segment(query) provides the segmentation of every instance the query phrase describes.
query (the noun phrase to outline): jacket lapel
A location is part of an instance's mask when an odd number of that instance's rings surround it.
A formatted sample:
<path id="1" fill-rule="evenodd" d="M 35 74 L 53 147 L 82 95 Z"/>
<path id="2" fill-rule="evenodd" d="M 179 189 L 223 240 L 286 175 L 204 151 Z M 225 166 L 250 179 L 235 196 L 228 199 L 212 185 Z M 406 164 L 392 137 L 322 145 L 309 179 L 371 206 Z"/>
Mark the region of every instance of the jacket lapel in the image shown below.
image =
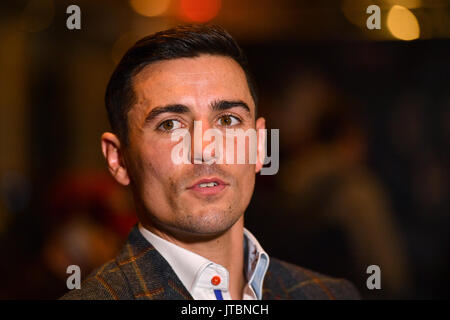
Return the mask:
<path id="1" fill-rule="evenodd" d="M 282 291 L 278 290 L 279 286 L 276 276 L 271 272 L 270 264 L 269 263 L 269 268 L 267 272 L 266 273 L 263 284 L 263 293 L 262 300 L 272 300 L 285 299 L 284 294 L 283 296 Z"/>
<path id="2" fill-rule="evenodd" d="M 134 226 L 125 245 L 118 256 L 116 260 L 119 267 L 128 281 L 130 293 L 137 299 L 152 299 L 163 300 L 167 299 L 174 300 L 192 300 L 193 298 L 184 286 L 168 263 L 160 254 L 141 234 L 137 227 L 138 226 Z"/>

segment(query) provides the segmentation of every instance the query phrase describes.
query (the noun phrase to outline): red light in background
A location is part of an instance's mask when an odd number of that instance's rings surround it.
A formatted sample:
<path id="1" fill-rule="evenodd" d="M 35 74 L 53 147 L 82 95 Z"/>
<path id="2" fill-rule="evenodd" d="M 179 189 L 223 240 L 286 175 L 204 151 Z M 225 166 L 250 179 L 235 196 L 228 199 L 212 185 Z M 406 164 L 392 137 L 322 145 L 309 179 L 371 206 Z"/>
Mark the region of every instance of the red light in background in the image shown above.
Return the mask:
<path id="1" fill-rule="evenodd" d="M 186 21 L 192 22 L 203 23 L 213 19 L 218 13 L 221 7 L 221 0 L 180 0 L 180 9 L 179 14 L 181 18 Z"/>

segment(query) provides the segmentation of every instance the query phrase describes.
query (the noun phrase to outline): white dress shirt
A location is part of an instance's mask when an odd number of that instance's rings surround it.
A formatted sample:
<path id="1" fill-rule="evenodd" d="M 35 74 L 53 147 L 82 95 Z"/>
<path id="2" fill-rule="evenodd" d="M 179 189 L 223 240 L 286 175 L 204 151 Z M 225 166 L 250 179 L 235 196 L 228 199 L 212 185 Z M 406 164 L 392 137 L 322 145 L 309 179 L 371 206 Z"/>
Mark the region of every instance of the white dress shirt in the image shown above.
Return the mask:
<path id="1" fill-rule="evenodd" d="M 222 296 L 224 300 L 231 300 L 231 296 L 229 290 L 229 273 L 227 269 L 199 255 L 172 243 L 154 234 L 139 224 L 139 230 L 146 240 L 151 243 L 169 264 L 190 294 L 196 300 L 214 300 L 218 299 L 218 294 Z M 244 228 L 244 256 L 246 260 L 244 264 L 246 279 L 247 282 L 243 292 L 242 300 L 262 300 L 262 288 L 263 282 L 269 263 L 269 257 L 252 234 L 248 230 Z"/>

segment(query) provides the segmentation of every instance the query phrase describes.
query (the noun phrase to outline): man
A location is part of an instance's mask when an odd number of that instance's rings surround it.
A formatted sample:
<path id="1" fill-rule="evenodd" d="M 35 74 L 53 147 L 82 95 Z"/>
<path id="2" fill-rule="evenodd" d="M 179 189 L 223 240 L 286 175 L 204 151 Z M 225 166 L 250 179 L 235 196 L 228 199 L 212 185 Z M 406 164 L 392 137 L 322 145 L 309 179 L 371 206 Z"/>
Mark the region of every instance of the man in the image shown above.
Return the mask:
<path id="1" fill-rule="evenodd" d="M 81 289 L 70 291 L 62 299 L 312 299 L 359 298 L 354 286 L 345 280 L 335 279 L 269 257 L 252 234 L 244 228 L 244 214 L 254 190 L 255 174 L 261 170 L 264 148 L 263 138 L 257 138 L 257 162 L 242 164 L 211 162 L 206 153 L 193 150 L 199 145 L 204 148 L 203 135 L 193 135 L 188 156 L 190 163 L 177 163 L 173 162 L 173 151 L 178 142 L 172 135 L 182 129 L 191 133 L 200 125 L 203 133 L 211 129 L 224 133 L 226 129 L 265 130 L 265 120 L 261 117 L 256 120 L 256 96 L 244 54 L 229 34 L 221 28 L 204 26 L 184 26 L 157 33 L 138 41 L 124 56 L 111 77 L 106 94 L 106 105 L 113 132 L 102 134 L 102 149 L 110 172 L 118 182 L 132 190 L 140 223 L 131 231 L 128 241 L 118 256 L 95 271 L 82 283 Z"/>

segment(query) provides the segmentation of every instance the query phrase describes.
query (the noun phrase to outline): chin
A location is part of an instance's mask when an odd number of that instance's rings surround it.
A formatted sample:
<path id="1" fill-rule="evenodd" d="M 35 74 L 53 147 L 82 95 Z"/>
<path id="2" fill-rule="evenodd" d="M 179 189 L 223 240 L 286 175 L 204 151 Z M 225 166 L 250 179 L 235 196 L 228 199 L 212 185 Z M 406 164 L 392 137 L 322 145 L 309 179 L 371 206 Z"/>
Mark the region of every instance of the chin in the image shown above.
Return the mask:
<path id="1" fill-rule="evenodd" d="M 239 219 L 242 216 L 232 211 L 224 209 L 211 208 L 194 214 L 185 216 L 184 221 L 180 221 L 183 226 L 183 229 L 192 233 L 200 234 L 205 235 L 215 235 L 223 233 L 230 229 Z"/>

